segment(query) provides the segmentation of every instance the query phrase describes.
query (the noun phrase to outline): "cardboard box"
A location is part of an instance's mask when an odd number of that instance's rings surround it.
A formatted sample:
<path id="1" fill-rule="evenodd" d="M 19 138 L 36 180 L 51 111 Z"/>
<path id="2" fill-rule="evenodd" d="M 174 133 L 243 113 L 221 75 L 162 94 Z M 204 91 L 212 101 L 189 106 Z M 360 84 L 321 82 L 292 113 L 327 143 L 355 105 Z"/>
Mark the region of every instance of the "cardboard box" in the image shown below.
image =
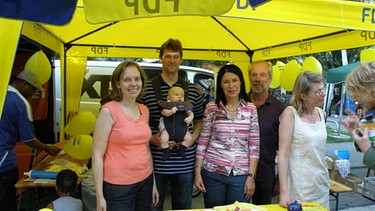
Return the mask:
<path id="1" fill-rule="evenodd" d="M 354 175 L 350 173 L 348 174 L 347 178 L 343 178 L 339 175 L 337 171 L 330 171 L 333 172 L 329 175 L 331 176 L 332 175 L 330 178 L 340 183 L 350 187 L 354 190 L 353 191 L 358 193 L 361 194 L 363 193 L 364 182 L 364 178 Z"/>
<path id="2" fill-rule="evenodd" d="M 375 177 L 366 177 L 365 176 L 364 181 L 363 196 L 370 198 L 370 199 L 375 200 Z"/>

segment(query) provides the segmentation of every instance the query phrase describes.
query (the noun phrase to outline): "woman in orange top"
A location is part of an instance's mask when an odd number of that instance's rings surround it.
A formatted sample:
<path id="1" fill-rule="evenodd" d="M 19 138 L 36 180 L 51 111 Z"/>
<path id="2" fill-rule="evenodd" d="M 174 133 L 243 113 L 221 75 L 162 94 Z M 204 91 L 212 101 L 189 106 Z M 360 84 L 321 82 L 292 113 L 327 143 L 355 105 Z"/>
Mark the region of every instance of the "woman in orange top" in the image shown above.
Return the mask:
<path id="1" fill-rule="evenodd" d="M 147 77 L 141 67 L 136 63 L 132 61 L 124 61 L 116 67 L 112 75 L 112 89 L 110 96 L 112 100 L 102 106 L 95 126 L 93 141 L 93 154 L 92 158 L 93 166 L 93 173 L 96 195 L 96 202 L 97 210 L 152 210 L 152 205 L 156 205 L 158 201 L 158 195 L 153 177 L 153 172 L 152 159 L 149 147 L 149 141 L 151 137 L 151 132 L 148 125 L 149 111 L 145 105 L 136 103 L 136 99 L 144 94 L 144 87 Z"/>

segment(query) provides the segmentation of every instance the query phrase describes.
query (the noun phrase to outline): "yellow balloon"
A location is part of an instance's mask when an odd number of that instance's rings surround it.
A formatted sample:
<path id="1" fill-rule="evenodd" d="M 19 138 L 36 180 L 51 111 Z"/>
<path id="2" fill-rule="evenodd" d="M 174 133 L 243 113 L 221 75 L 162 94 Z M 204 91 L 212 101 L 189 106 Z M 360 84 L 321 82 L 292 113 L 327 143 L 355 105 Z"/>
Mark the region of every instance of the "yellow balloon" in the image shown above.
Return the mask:
<path id="1" fill-rule="evenodd" d="M 311 56 L 307 57 L 303 63 L 302 67 L 302 71 L 309 70 L 313 72 L 317 72 L 316 73 L 322 74 L 322 66 L 320 62 L 315 58 Z"/>
<path id="2" fill-rule="evenodd" d="M 48 208 L 41 208 L 43 209 L 39 209 L 39 211 L 54 211 L 52 209 Z"/>
<path id="3" fill-rule="evenodd" d="M 92 155 L 92 137 L 89 135 L 79 135 L 77 136 L 72 138 L 63 146 L 63 150 L 70 156 L 76 159 L 82 159 L 80 160 L 89 159 Z"/>
<path id="4" fill-rule="evenodd" d="M 280 85 L 280 75 L 283 70 L 283 69 L 285 65 L 285 64 L 279 61 L 278 60 L 274 66 L 272 66 L 273 73 L 272 76 L 272 80 L 270 84 L 270 88 L 278 88 Z"/>
<path id="5" fill-rule="evenodd" d="M 280 84 L 283 89 L 287 91 L 292 91 L 294 86 L 295 81 L 302 69 L 300 64 L 295 60 L 291 60 L 284 66 L 284 70 L 281 72 L 280 77 Z"/>
<path id="6" fill-rule="evenodd" d="M 87 111 L 81 111 L 70 120 L 67 124 L 65 128 L 65 133 L 71 136 L 84 135 L 89 135 L 93 133 L 96 120 L 96 116 L 91 112 Z"/>
<path id="7" fill-rule="evenodd" d="M 363 62 L 368 62 L 375 61 L 375 49 L 365 49 L 361 51 L 360 54 L 360 61 Z"/>
<path id="8" fill-rule="evenodd" d="M 49 79 L 51 74 L 51 64 L 47 57 L 43 52 L 42 50 L 33 54 L 28 60 L 25 65 L 25 68 L 23 69 L 33 71 L 38 75 L 39 79 L 41 82 L 41 84 L 45 84 Z"/>

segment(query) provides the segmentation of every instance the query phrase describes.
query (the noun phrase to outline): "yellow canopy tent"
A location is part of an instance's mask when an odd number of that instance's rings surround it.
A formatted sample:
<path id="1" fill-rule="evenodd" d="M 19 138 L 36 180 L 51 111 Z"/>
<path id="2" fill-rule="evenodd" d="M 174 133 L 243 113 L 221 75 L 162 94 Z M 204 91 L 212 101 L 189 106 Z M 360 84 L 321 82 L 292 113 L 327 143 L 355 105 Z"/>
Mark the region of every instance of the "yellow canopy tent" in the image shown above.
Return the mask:
<path id="1" fill-rule="evenodd" d="M 246 71 L 250 61 L 261 59 L 266 60 L 297 55 L 303 55 L 334 50 L 348 49 L 358 47 L 375 45 L 375 4 L 338 0 L 275 0 L 269 1 L 255 8 L 251 7 L 247 0 L 235 0 L 230 10 L 223 14 L 206 16 L 200 15 L 181 15 L 162 14 L 163 8 L 159 9 L 159 14 L 123 17 L 118 21 L 106 22 L 110 16 L 102 20 L 98 14 L 94 19 L 88 14 L 112 13 L 110 0 L 105 1 L 108 7 L 94 7 L 84 6 L 91 1 L 83 1 L 79 0 L 72 20 L 64 26 L 58 26 L 25 21 L 22 28 L 22 35 L 60 54 L 63 65 L 62 71 L 63 99 L 63 116 L 61 128 L 63 130 L 68 113 L 77 111 L 79 103 L 79 89 L 82 83 L 87 57 L 105 57 L 158 58 L 157 50 L 164 41 L 171 37 L 181 40 L 184 48 L 184 59 L 232 61 Z M 95 25 L 87 21 L 99 22 Z M 162 2 L 151 0 L 147 2 Z"/>

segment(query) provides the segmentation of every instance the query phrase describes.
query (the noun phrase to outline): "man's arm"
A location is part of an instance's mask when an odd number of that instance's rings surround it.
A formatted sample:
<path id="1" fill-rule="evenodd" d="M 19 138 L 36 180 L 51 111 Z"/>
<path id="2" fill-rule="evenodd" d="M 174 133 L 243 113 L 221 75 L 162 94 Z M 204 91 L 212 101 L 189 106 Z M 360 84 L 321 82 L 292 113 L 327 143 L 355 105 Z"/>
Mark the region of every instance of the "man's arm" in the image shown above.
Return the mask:
<path id="1" fill-rule="evenodd" d="M 34 140 L 27 142 L 22 142 L 24 143 L 30 147 L 37 149 L 42 150 L 53 156 L 58 154 L 58 153 L 62 150 L 54 146 L 50 146 L 45 144 L 41 142 L 36 138 Z"/>
<path id="2" fill-rule="evenodd" d="M 367 166 L 369 168 L 374 171 L 375 169 L 375 149 L 370 147 L 365 153 L 364 156 L 363 160 L 363 164 Z"/>
<path id="3" fill-rule="evenodd" d="M 202 120 L 195 120 L 194 123 L 194 130 L 192 134 L 192 140 L 197 141 L 199 137 L 201 131 L 202 125 Z"/>

